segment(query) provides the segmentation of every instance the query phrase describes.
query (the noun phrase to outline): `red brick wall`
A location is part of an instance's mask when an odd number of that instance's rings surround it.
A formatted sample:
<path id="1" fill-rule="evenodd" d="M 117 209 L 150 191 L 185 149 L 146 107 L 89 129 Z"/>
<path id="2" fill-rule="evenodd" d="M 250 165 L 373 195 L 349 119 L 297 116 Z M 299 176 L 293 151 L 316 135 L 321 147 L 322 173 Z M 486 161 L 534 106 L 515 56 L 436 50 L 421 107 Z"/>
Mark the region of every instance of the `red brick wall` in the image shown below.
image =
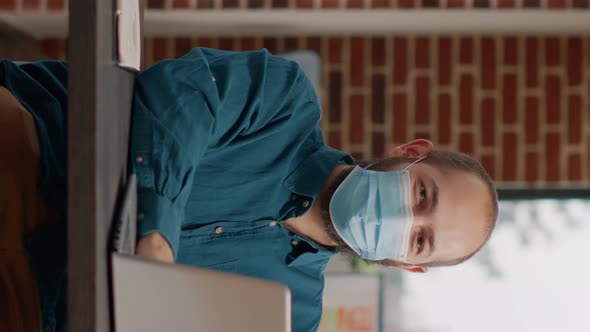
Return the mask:
<path id="1" fill-rule="evenodd" d="M 325 113 L 321 123 L 329 145 L 352 152 L 358 158 L 378 157 L 394 146 L 419 137 L 430 138 L 438 147 L 468 152 L 480 160 L 496 180 L 525 182 L 538 184 L 571 181 L 590 184 L 590 35 L 576 36 L 559 35 L 551 36 L 474 36 L 470 35 L 434 36 L 385 35 L 368 37 L 335 36 L 329 37 L 302 36 L 240 38 L 155 38 L 145 40 L 146 62 L 150 65 L 162 59 L 181 56 L 196 45 L 232 50 L 250 50 L 264 47 L 275 53 L 299 49 L 313 49 L 322 57 L 322 106 Z M 407 8 L 430 7 L 520 8 L 524 7 L 567 8 L 588 8 L 589 0 L 423 0 L 419 1 L 405 0 L 147 0 L 148 6 L 156 8 L 288 7 L 293 8 L 369 8 L 394 7 Z M 59 9 L 67 0 L 0 0 L 0 8 L 26 8 L 25 3 L 36 4 L 42 10 Z M 65 59 L 63 40 L 46 40 L 43 46 L 49 58 Z"/>
<path id="2" fill-rule="evenodd" d="M 322 86 L 323 126 L 329 145 L 349 151 L 361 159 L 381 156 L 392 147 L 418 137 L 428 138 L 440 147 L 469 153 L 480 159 L 496 179 L 504 181 L 553 182 L 564 180 L 590 182 L 590 36 L 531 36 L 525 37 L 503 36 L 380 36 L 368 38 L 335 36 L 331 37 L 300 36 L 276 38 L 155 38 L 146 41 L 147 63 L 152 64 L 164 58 L 180 56 L 196 45 L 232 50 L 245 50 L 265 47 L 277 53 L 295 49 L 313 49 L 323 58 Z"/>

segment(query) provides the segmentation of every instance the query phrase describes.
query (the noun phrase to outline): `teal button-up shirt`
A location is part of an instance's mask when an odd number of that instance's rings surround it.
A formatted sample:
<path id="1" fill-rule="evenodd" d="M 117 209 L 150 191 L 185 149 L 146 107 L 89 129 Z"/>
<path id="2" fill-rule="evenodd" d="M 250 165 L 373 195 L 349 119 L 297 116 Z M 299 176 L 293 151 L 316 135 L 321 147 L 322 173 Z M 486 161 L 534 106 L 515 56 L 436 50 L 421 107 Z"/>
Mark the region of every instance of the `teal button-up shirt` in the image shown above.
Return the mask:
<path id="1" fill-rule="evenodd" d="M 273 56 L 265 50 L 254 52 L 231 52 L 197 48 L 178 60 L 163 61 L 139 75 L 135 92 L 130 163 L 138 178 L 139 231 L 140 235 L 160 231 L 169 242 L 179 263 L 225 271 L 280 282 L 291 288 L 293 303 L 293 331 L 316 331 L 320 321 L 325 268 L 333 252 L 304 237 L 292 233 L 282 226 L 282 221 L 304 214 L 312 205 L 319 191 L 337 163 L 353 163 L 349 155 L 326 146 L 319 126 L 320 106 L 312 86 L 297 63 Z"/>
<path id="2" fill-rule="evenodd" d="M 180 59 L 163 61 L 138 75 L 135 88 L 130 153 L 130 168 L 138 177 L 139 214 L 143 217 L 139 224 L 139 236 L 160 231 L 171 244 L 178 263 L 214 269 L 283 283 L 291 289 L 293 331 L 315 331 L 319 325 L 324 281 L 323 272 L 333 252 L 304 237 L 292 233 L 280 224 L 284 220 L 302 215 L 311 207 L 319 191 L 337 163 L 354 163 L 349 155 L 326 146 L 319 125 L 320 107 L 312 86 L 296 63 L 272 55 L 265 50 L 240 53 L 197 48 Z M 17 66 L 8 61 L 2 61 L 0 81 L 35 115 L 41 140 L 44 175 L 41 190 L 62 206 L 65 180 L 65 118 L 67 98 L 67 64 L 60 62 L 43 62 Z M 60 325 L 53 315 L 53 307 L 63 308 L 57 281 L 45 276 L 63 276 L 58 267 L 64 265 L 62 256 L 53 264 L 47 263 L 49 238 L 58 236 L 35 236 L 28 246 L 34 270 L 39 276 L 46 332 Z M 63 255 L 63 247 L 55 253 Z"/>

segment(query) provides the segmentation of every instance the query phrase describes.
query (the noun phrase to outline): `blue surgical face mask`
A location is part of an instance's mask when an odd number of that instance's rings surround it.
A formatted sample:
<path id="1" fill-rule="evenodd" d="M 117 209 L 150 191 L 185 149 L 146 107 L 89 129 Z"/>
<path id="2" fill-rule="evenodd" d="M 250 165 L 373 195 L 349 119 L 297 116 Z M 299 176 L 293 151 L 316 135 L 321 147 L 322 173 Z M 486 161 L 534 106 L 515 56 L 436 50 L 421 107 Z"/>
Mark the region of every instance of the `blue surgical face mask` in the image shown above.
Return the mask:
<path id="1" fill-rule="evenodd" d="M 372 260 L 393 259 L 405 261 L 408 253 L 410 232 L 413 221 L 413 216 L 410 178 L 408 168 L 426 157 L 423 157 L 415 161 L 403 170 L 397 171 L 379 171 L 367 170 L 357 166 L 352 171 L 337 188 L 330 202 L 330 213 L 335 230 L 346 243 L 358 254 L 365 259 Z"/>

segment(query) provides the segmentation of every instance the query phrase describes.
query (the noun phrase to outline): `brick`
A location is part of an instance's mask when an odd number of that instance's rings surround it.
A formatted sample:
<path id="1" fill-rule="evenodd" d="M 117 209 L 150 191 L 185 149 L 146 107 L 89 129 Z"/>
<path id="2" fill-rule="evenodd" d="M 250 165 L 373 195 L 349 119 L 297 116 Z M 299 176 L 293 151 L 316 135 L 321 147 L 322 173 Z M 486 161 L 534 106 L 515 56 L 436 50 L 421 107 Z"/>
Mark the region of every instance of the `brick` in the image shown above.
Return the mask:
<path id="1" fill-rule="evenodd" d="M 153 54 L 152 56 L 154 63 L 167 58 L 169 57 L 168 53 L 167 40 L 166 38 L 155 38 L 153 39 L 152 50 Z"/>
<path id="2" fill-rule="evenodd" d="M 430 55 L 429 48 L 429 39 L 425 37 L 417 37 L 415 40 L 415 66 L 419 68 L 429 68 L 429 56 Z"/>
<path id="3" fill-rule="evenodd" d="M 473 134 L 469 133 L 461 133 L 459 137 L 459 151 L 468 154 L 473 154 L 474 150 L 474 145 Z"/>
<path id="4" fill-rule="evenodd" d="M 164 8 L 164 0 L 147 0 L 147 8 Z"/>
<path id="5" fill-rule="evenodd" d="M 329 112 L 329 121 L 332 123 L 341 123 L 342 103 L 342 92 L 343 86 L 342 79 L 342 75 L 340 71 L 331 71 L 329 74 L 329 105 L 330 103 Z"/>
<path id="6" fill-rule="evenodd" d="M 590 1 L 588 0 L 573 0 L 572 7 L 577 8 L 588 8 L 590 3 Z"/>
<path id="7" fill-rule="evenodd" d="M 518 41 L 516 37 L 503 37 L 503 61 L 505 65 L 517 65 L 518 61 Z"/>
<path id="8" fill-rule="evenodd" d="M 354 160 L 365 160 L 365 157 L 363 152 L 361 151 L 351 151 L 350 154 Z"/>
<path id="9" fill-rule="evenodd" d="M 539 53 L 538 40 L 536 37 L 528 37 L 525 44 L 526 46 L 525 59 L 526 57 L 525 65 L 526 63 L 526 85 L 528 88 L 537 87 L 538 85 L 538 71 L 539 67 L 538 58 Z"/>
<path id="10" fill-rule="evenodd" d="M 259 8 L 263 8 L 264 6 L 264 0 L 248 0 L 247 5 L 248 8 L 254 9 Z"/>
<path id="11" fill-rule="evenodd" d="M 560 116 L 561 84 L 559 76 L 551 75 L 546 76 L 545 93 L 546 115 L 547 116 L 546 120 L 548 124 L 558 124 L 560 121 Z"/>
<path id="12" fill-rule="evenodd" d="M 239 0 L 222 0 L 222 7 L 225 8 L 238 8 L 239 6 Z"/>
<path id="13" fill-rule="evenodd" d="M 335 131 L 330 131 L 328 135 L 328 145 L 336 149 L 341 150 L 342 148 L 342 144 L 341 133 L 338 131 L 333 130 Z"/>
<path id="14" fill-rule="evenodd" d="M 523 6 L 526 8 L 537 8 L 541 7 L 541 0 L 524 0 Z"/>
<path id="15" fill-rule="evenodd" d="M 581 156 L 578 154 L 574 154 L 569 156 L 568 161 L 568 180 L 573 181 L 577 181 L 581 180 L 582 176 Z"/>
<path id="16" fill-rule="evenodd" d="M 314 7 L 314 1 L 312 0 L 295 0 L 295 7 L 299 9 L 310 9 Z"/>
<path id="17" fill-rule="evenodd" d="M 190 38 L 176 38 L 175 41 L 175 58 L 177 58 L 181 57 L 189 52 L 192 48 L 192 42 Z"/>
<path id="18" fill-rule="evenodd" d="M 550 8 L 565 8 L 567 7 L 567 3 L 566 0 L 547 0 L 547 7 Z"/>
<path id="19" fill-rule="evenodd" d="M 61 10 L 65 9 L 65 0 L 48 0 L 47 2 L 47 6 L 48 10 Z"/>
<path id="20" fill-rule="evenodd" d="M 0 10 L 14 10 L 16 7 L 15 2 L 16 4 L 16 0 L 0 0 Z"/>
<path id="21" fill-rule="evenodd" d="M 545 139 L 546 140 L 545 147 L 545 151 L 546 169 L 545 180 L 550 181 L 559 181 L 560 177 L 559 170 L 561 169 L 560 146 L 560 133 L 547 133 Z"/>
<path id="22" fill-rule="evenodd" d="M 215 0 L 197 0 L 197 8 L 202 9 L 210 9 L 214 8 L 215 4 Z"/>
<path id="23" fill-rule="evenodd" d="M 407 8 L 412 8 L 416 7 L 416 4 L 415 0 L 398 0 L 397 3 L 398 8 L 409 9 Z"/>
<path id="24" fill-rule="evenodd" d="M 582 46 L 582 42 L 581 38 L 577 37 L 572 37 L 567 39 L 567 65 L 568 81 L 568 85 L 573 86 L 581 84 L 582 78 L 583 69 L 584 69 L 582 62 L 583 56 Z"/>
<path id="25" fill-rule="evenodd" d="M 473 0 L 473 7 L 476 8 L 489 8 L 490 6 L 490 0 Z"/>
<path id="26" fill-rule="evenodd" d="M 452 63 L 452 39 L 448 37 L 439 37 L 438 40 L 438 66 L 437 64 L 438 72 L 438 85 L 448 85 L 451 83 Z"/>
<path id="27" fill-rule="evenodd" d="M 582 117 L 582 97 L 578 95 L 571 95 L 568 99 L 568 127 L 567 133 L 568 139 L 568 143 L 572 144 L 576 144 L 581 143 L 582 129 L 583 120 Z"/>
<path id="28" fill-rule="evenodd" d="M 256 39 L 252 37 L 244 37 L 240 39 L 240 50 L 244 51 L 257 50 L 258 48 L 256 45 Z"/>
<path id="29" fill-rule="evenodd" d="M 350 82 L 352 86 L 363 86 L 365 81 L 364 77 L 365 71 L 365 42 L 364 38 L 357 37 L 353 37 L 350 41 L 350 66 L 349 70 L 350 74 Z"/>
<path id="30" fill-rule="evenodd" d="M 503 123 L 507 124 L 511 124 L 516 123 L 517 119 L 517 98 L 518 92 L 516 75 L 512 74 L 506 74 L 503 76 L 502 97 L 503 119 Z"/>
<path id="31" fill-rule="evenodd" d="M 218 49 L 225 50 L 230 50 L 230 51 L 234 49 L 234 42 L 233 38 L 224 37 L 218 39 Z"/>
<path id="32" fill-rule="evenodd" d="M 481 43 L 481 85 L 483 89 L 494 89 L 495 87 L 496 59 L 495 58 L 495 43 L 493 39 L 488 37 L 483 37 Z"/>
<path id="33" fill-rule="evenodd" d="M 390 8 L 391 6 L 390 0 L 372 0 L 371 3 L 371 7 L 374 8 Z"/>
<path id="34" fill-rule="evenodd" d="M 473 61 L 473 38 L 471 37 L 461 37 L 460 42 L 460 52 L 459 50 L 460 58 L 460 63 L 465 64 L 471 64 Z"/>
<path id="35" fill-rule="evenodd" d="M 277 38 L 273 37 L 264 37 L 262 41 L 263 47 L 264 48 L 265 48 L 272 54 L 277 54 L 278 52 L 278 43 Z"/>
<path id="36" fill-rule="evenodd" d="M 272 7 L 275 8 L 287 8 L 289 5 L 289 1 L 287 0 L 272 0 Z"/>
<path id="37" fill-rule="evenodd" d="M 214 43 L 213 39 L 204 37 L 202 37 L 198 39 L 197 44 L 199 47 L 203 47 L 212 48 L 214 47 L 213 43 Z"/>
<path id="38" fill-rule="evenodd" d="M 439 0 L 422 0 L 422 7 L 427 8 L 438 8 L 440 4 L 439 5 Z"/>
<path id="39" fill-rule="evenodd" d="M 46 39 L 42 41 L 42 48 L 43 52 L 49 59 L 54 60 L 64 60 L 65 56 L 65 45 L 63 39 Z"/>
<path id="40" fill-rule="evenodd" d="M 480 160 L 483 167 L 491 178 L 496 181 L 495 168 L 495 159 L 493 155 L 483 155 Z"/>
<path id="41" fill-rule="evenodd" d="M 447 7 L 450 8 L 461 8 L 465 7 L 465 1 L 463 0 L 447 0 Z"/>
<path id="42" fill-rule="evenodd" d="M 558 66 L 560 63 L 560 39 L 557 37 L 546 37 L 545 40 L 545 64 L 548 66 Z"/>
<path id="43" fill-rule="evenodd" d="M 384 133 L 378 132 L 376 132 L 372 134 L 372 155 L 378 157 L 383 157 L 385 154 L 385 138 Z"/>
<path id="44" fill-rule="evenodd" d="M 22 8 L 25 10 L 38 10 L 40 7 L 40 0 L 21 0 Z"/>
<path id="45" fill-rule="evenodd" d="M 530 153 L 526 153 L 525 160 L 525 181 L 530 183 L 531 182 L 536 182 L 541 179 L 539 179 L 539 161 L 538 154 L 533 152 L 528 152 Z"/>
<path id="46" fill-rule="evenodd" d="M 342 63 L 343 43 L 343 42 L 342 38 L 336 37 L 332 38 L 329 38 L 328 41 L 329 59 L 329 63 L 334 65 L 338 65 Z"/>
<path id="47" fill-rule="evenodd" d="M 189 2 L 188 0 L 173 0 L 172 3 L 172 7 L 175 8 L 188 8 L 190 7 Z"/>
<path id="48" fill-rule="evenodd" d="M 393 41 L 393 81 L 394 85 L 405 85 L 407 78 L 407 73 L 408 69 L 407 58 L 408 51 L 407 50 L 407 39 L 402 37 L 395 37 Z"/>
<path id="49" fill-rule="evenodd" d="M 347 8 L 363 8 L 364 6 L 364 0 L 347 0 Z"/>
<path id="50" fill-rule="evenodd" d="M 515 6 L 515 0 L 498 0 L 497 4 L 498 8 L 514 8 Z"/>
<path id="51" fill-rule="evenodd" d="M 374 74 L 372 78 L 371 91 L 372 115 L 372 121 L 375 123 L 385 123 L 385 118 L 384 114 L 385 112 L 385 79 L 384 75 L 380 74 Z"/>
<path id="52" fill-rule="evenodd" d="M 375 37 L 371 39 L 371 49 L 372 61 L 371 61 L 373 66 L 381 66 L 385 65 L 385 39 L 382 37 Z"/>
<path id="53" fill-rule="evenodd" d="M 525 101 L 525 144 L 537 144 L 539 140 L 539 103 L 537 97 L 527 97 Z"/>
<path id="54" fill-rule="evenodd" d="M 450 144 L 451 138 L 451 98 L 449 94 L 440 94 L 438 97 L 438 104 L 437 102 L 438 110 L 438 144 L 446 145 Z"/>
<path id="55" fill-rule="evenodd" d="M 364 96 L 360 95 L 353 95 L 349 97 L 350 111 L 350 132 L 349 132 L 351 144 L 359 144 L 363 143 L 364 137 Z"/>
<path id="56" fill-rule="evenodd" d="M 502 181 L 516 181 L 517 159 L 517 149 L 518 145 L 517 141 L 517 137 L 515 133 L 503 133 L 502 150 L 503 155 L 502 164 Z"/>
<path id="57" fill-rule="evenodd" d="M 339 0 L 322 0 L 322 8 L 339 8 Z"/>
<path id="58" fill-rule="evenodd" d="M 394 143 L 399 144 L 405 143 L 407 139 L 407 94 L 398 93 L 393 95 L 393 107 L 392 111 L 393 117 L 393 126 L 392 130 Z"/>
<path id="59" fill-rule="evenodd" d="M 284 43 L 285 51 L 299 50 L 300 48 L 299 43 L 299 39 L 296 37 L 288 37 L 284 39 Z"/>
<path id="60" fill-rule="evenodd" d="M 429 132 L 424 132 L 420 131 L 415 133 L 413 139 L 422 139 L 431 140 L 431 136 Z"/>
<path id="61" fill-rule="evenodd" d="M 460 79 L 459 90 L 459 99 L 460 103 L 459 107 L 460 115 L 460 123 L 465 124 L 471 124 L 473 120 L 473 114 L 472 116 L 473 108 L 473 88 L 474 84 L 472 75 L 468 74 L 463 74 Z"/>
<path id="62" fill-rule="evenodd" d="M 306 38 L 306 41 L 307 49 L 311 50 L 315 52 L 319 55 L 321 56 L 322 52 L 322 47 L 321 38 L 316 36 L 314 36 Z"/>
<path id="63" fill-rule="evenodd" d="M 495 116 L 495 102 L 493 98 L 486 98 L 481 101 L 481 139 L 482 145 L 487 146 L 493 146 L 495 143 L 495 127 L 496 123 Z"/>
<path id="64" fill-rule="evenodd" d="M 415 84 L 415 122 L 418 124 L 428 124 L 430 120 L 430 106 L 429 93 L 430 85 L 429 78 L 425 77 L 417 77 Z"/>

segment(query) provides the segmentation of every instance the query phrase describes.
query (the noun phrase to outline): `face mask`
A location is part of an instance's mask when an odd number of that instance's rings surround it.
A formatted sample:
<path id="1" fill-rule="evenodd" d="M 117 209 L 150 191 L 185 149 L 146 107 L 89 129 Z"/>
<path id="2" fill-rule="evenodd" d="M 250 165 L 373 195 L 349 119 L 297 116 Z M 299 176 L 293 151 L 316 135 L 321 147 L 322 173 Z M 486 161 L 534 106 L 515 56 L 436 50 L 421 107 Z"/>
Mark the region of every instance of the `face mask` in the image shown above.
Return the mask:
<path id="1" fill-rule="evenodd" d="M 353 170 L 340 185 L 335 192 L 330 203 L 330 213 L 335 229 L 342 239 L 362 258 L 370 260 L 395 259 L 404 261 L 407 257 L 410 233 L 413 220 L 410 177 L 407 169 L 424 158 L 415 161 L 403 170 L 399 171 L 377 171 L 367 170 L 357 166 Z"/>

